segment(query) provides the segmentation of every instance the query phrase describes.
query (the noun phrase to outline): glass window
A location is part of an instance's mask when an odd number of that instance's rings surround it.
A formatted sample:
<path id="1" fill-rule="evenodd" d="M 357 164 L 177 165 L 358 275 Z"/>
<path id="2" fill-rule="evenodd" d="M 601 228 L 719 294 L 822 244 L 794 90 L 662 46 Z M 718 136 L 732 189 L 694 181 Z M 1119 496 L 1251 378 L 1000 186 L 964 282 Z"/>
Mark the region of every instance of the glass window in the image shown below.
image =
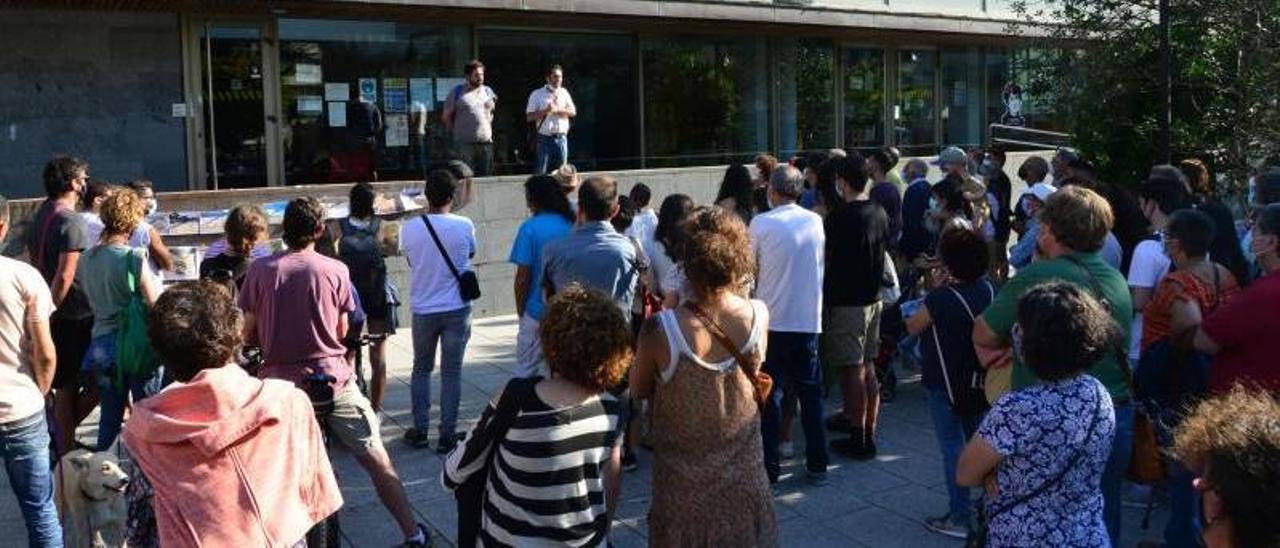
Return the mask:
<path id="1" fill-rule="evenodd" d="M 768 147 L 768 92 L 765 41 L 756 38 L 705 37 L 701 38 L 664 37 L 643 40 L 643 57 L 646 166 L 651 167 L 668 167 L 690 165 L 710 165 L 747 160 Z"/>
<path id="2" fill-rule="evenodd" d="M 985 107 L 983 100 L 982 64 L 980 50 L 974 47 L 959 49 L 947 49 L 942 52 L 942 95 L 943 143 L 965 147 L 979 145 L 983 142 L 983 111 Z"/>
<path id="3" fill-rule="evenodd" d="M 367 21 L 285 20 L 279 22 L 281 87 L 286 184 L 298 184 L 422 178 L 431 165 L 440 166 L 448 157 L 448 138 L 439 116 L 444 96 L 460 77 L 470 50 L 466 28 Z"/>
<path id="4" fill-rule="evenodd" d="M 935 134 L 935 86 L 937 55 L 936 51 L 922 50 L 901 50 L 898 54 L 898 90 L 894 114 L 895 140 L 904 155 L 917 154 L 926 155 L 936 153 L 937 145 Z"/>
<path id="5" fill-rule="evenodd" d="M 883 50 L 875 49 L 845 49 L 843 53 L 844 102 L 843 111 L 845 138 L 843 144 L 847 147 L 873 148 L 885 145 L 884 115 L 885 103 L 885 59 Z"/>
<path id="6" fill-rule="evenodd" d="M 809 150 L 828 149 L 836 145 L 834 122 L 834 48 L 827 42 L 786 39 L 779 44 L 777 51 L 777 83 L 779 134 L 779 154 L 784 158 Z"/>
<path id="7" fill-rule="evenodd" d="M 1050 86 L 1033 84 L 1033 75 L 1056 73 L 1050 64 L 1054 60 L 1042 50 L 1029 49 L 989 48 L 986 54 L 987 76 L 987 112 L 991 123 L 1054 131 L 1061 131 L 1065 125 L 1060 115 L 1051 108 L 1053 101 L 1043 94 L 1052 90 Z"/>
<path id="8" fill-rule="evenodd" d="M 527 102 L 533 91 L 546 85 L 546 70 L 555 63 L 562 67 L 564 87 L 571 93 L 577 112 L 568 134 L 569 161 L 581 170 L 633 169 L 639 167 L 639 88 L 634 37 L 629 35 L 545 30 L 495 30 L 481 30 L 477 36 L 480 58 L 486 65 L 486 82 L 499 96 L 494 125 L 495 167 L 499 173 L 528 173 L 533 167 L 536 129 L 525 118 Z"/>

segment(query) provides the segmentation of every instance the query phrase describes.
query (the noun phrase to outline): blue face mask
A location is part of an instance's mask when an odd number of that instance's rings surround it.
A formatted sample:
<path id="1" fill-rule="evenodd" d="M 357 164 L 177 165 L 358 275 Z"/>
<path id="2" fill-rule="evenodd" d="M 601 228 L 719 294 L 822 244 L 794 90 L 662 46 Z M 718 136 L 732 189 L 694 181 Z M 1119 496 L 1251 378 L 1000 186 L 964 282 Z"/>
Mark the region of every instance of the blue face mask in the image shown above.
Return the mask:
<path id="1" fill-rule="evenodd" d="M 938 202 L 936 197 L 931 195 L 929 199 L 929 210 L 938 210 Z"/>

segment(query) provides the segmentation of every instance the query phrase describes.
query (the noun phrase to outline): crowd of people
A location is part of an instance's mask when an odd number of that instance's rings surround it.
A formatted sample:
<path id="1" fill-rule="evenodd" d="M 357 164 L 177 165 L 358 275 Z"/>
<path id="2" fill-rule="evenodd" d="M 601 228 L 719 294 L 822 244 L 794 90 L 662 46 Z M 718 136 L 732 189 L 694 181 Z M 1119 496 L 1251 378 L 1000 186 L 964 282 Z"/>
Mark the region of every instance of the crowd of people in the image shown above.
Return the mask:
<path id="1" fill-rule="evenodd" d="M 409 306 L 413 346 L 411 447 L 431 445 L 432 373 L 441 368 L 435 450 L 446 457 L 441 482 L 456 495 L 460 545 L 606 544 L 626 471 L 635 469 L 643 446 L 654 459 L 648 541 L 654 546 L 776 546 L 780 541 L 771 485 L 781 481 L 784 461 L 803 455 L 804 482 L 826 489 L 833 457 L 858 462 L 877 458 L 882 400 L 899 370 L 918 368 L 939 448 L 949 504 L 921 524 L 936 533 L 995 546 L 1117 545 L 1127 472 L 1153 454 L 1169 499 L 1167 546 L 1272 546 L 1280 542 L 1274 484 L 1280 476 L 1279 331 L 1266 316 L 1280 304 L 1280 168 L 1260 167 L 1249 183 L 1249 203 L 1239 221 L 1203 162 L 1156 167 L 1133 189 L 1101 181 L 1094 166 L 1070 148 L 1026 159 L 1017 172 L 1027 191 L 1015 197 L 1002 152 L 947 148 L 933 162 L 943 175 L 932 181 L 926 160 L 901 161 L 896 150 L 832 150 L 781 161 L 767 154 L 727 169 L 714 203 L 702 205 L 683 193 L 656 198 L 644 183 L 623 191 L 610 176 L 580 177 L 567 163 L 528 178 L 523 188 L 530 215 L 517 229 L 509 255 L 518 322 L 515 375 L 489 403 L 470 432 L 460 430 L 461 377 L 479 285 L 472 261 L 480 244 L 473 221 L 457 212 L 471 202 L 472 171 L 461 161 L 427 175 L 426 210 L 391 223 L 378 219 L 372 185 L 353 185 L 346 219 L 332 220 L 311 196 L 289 201 L 281 228 L 285 250 L 270 252 L 268 219 L 256 205 L 237 205 L 227 216 L 224 239 L 207 249 L 198 281 L 165 283 L 161 274 L 173 261 L 159 234 L 143 220 L 157 206 L 149 183 L 118 187 L 90 179 L 85 161 L 59 155 L 44 169 L 46 199 L 27 226 L 26 262 L 0 257 L 0 448 L 34 546 L 62 545 L 50 464 L 77 448 L 76 427 L 100 406 L 95 452 L 118 446 L 136 468 L 127 492 L 131 546 L 296 545 L 344 503 L 326 451 L 330 439 L 353 453 L 410 547 L 430 545 L 430 531 L 416 521 L 379 428 L 386 389 L 385 337 L 396 332 L 401 293 L 387 276 L 387 256 L 403 254 L 410 268 Z M 567 114 L 556 69 L 530 100 L 531 120 Z M 371 370 L 367 389 L 352 354 L 368 344 Z M 563 162 L 562 141 L 548 138 L 546 162 Z M 457 108 L 483 108 L 485 96 L 459 96 Z M 10 226 L 7 203 L 0 197 L 0 239 Z M 830 395 L 841 395 L 838 412 L 823 416 Z M 791 434 L 798 412 L 804 448 Z"/>

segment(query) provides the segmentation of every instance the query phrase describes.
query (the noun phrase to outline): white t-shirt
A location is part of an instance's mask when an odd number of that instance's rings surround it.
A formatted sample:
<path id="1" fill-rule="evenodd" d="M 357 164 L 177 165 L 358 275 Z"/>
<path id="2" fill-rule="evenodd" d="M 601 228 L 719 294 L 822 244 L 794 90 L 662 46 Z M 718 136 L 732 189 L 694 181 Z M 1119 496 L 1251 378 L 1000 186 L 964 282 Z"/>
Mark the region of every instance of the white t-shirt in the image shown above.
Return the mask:
<path id="1" fill-rule="evenodd" d="M 822 217 L 793 203 L 775 208 L 752 219 L 749 230 L 758 266 L 756 297 L 767 304 L 770 314 L 769 331 L 821 333 L 821 317 L 825 238 Z"/>
<path id="2" fill-rule="evenodd" d="M 526 114 L 542 110 L 551 104 L 553 100 L 561 107 L 576 111 L 576 107 L 568 90 L 562 86 L 552 91 L 549 86 L 545 85 L 531 92 L 527 102 Z M 543 135 L 558 135 L 567 134 L 570 127 L 570 121 L 568 115 L 546 115 L 539 125 L 538 132 Z"/>
<path id="3" fill-rule="evenodd" d="M 152 225 L 143 220 L 134 230 L 129 239 L 129 245 L 133 247 L 138 247 L 150 250 Z M 153 259 L 149 259 L 146 264 L 154 279 L 158 282 L 163 282 L 164 278 L 164 272 L 156 264 Z"/>
<path id="4" fill-rule="evenodd" d="M 400 250 L 409 262 L 411 269 L 411 309 L 414 314 L 429 314 L 458 310 L 470 304 L 462 300 L 457 281 L 441 255 L 426 225 L 419 216 L 405 219 L 400 229 Z M 470 259 L 477 249 L 474 225 L 470 219 L 450 213 L 428 215 L 437 235 L 459 273 L 470 270 Z"/>
<path id="5" fill-rule="evenodd" d="M 84 211 L 79 214 L 84 221 L 86 226 L 86 233 L 91 246 L 98 244 L 105 226 L 99 215 L 89 211 Z"/>
<path id="6" fill-rule="evenodd" d="M 636 214 L 631 225 L 626 231 L 626 235 L 640 242 L 645 248 L 646 254 L 649 250 L 648 247 L 653 240 L 658 222 L 658 217 L 652 208 L 646 207 Z"/>
<path id="7" fill-rule="evenodd" d="M 0 424 L 29 417 L 44 410 L 45 398 L 39 391 L 32 375 L 30 360 L 32 342 L 25 323 L 26 303 L 28 296 L 35 295 L 38 316 L 47 321 L 54 309 L 49 288 L 37 270 L 28 264 L 5 257 L 0 257 Z"/>
<path id="8" fill-rule="evenodd" d="M 1145 288 L 1154 291 L 1159 282 L 1168 272 L 1172 262 L 1164 253 L 1162 240 L 1146 240 L 1139 243 L 1135 249 L 1132 257 L 1128 274 L 1128 285 L 1132 288 Z M 1135 365 L 1140 357 L 1143 313 L 1136 311 L 1131 329 L 1130 359 Z"/>

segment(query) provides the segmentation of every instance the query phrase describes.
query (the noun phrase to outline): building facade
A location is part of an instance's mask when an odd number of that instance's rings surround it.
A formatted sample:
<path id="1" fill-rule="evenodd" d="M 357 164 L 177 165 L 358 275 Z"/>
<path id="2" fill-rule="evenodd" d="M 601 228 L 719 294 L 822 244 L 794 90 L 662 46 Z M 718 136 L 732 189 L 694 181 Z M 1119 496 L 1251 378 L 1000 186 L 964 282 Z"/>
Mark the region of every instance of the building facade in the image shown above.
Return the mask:
<path id="1" fill-rule="evenodd" d="M 578 109 L 570 136 L 570 161 L 583 170 L 624 170 L 725 164 L 771 150 L 784 157 L 808 150 L 896 145 L 907 155 L 932 155 L 944 144 L 981 144 L 991 123 L 1055 129 L 1055 117 L 1025 93 L 1025 61 L 1036 54 L 1025 39 L 1009 32 L 1015 14 L 1000 0 L 780 0 L 775 1 L 555 0 L 332 0 L 323 2 L 255 1 L 64 0 L 20 2 L 0 12 L 0 193 L 15 198 L 41 195 L 40 168 L 55 153 L 71 153 L 90 160 L 93 175 L 117 181 L 146 177 L 167 191 L 413 179 L 450 157 L 449 139 L 439 117 L 445 97 L 462 78 L 466 61 L 479 58 L 498 97 L 494 133 L 497 173 L 528 172 L 532 131 L 524 119 L 525 100 L 551 64 L 560 64 Z"/>

